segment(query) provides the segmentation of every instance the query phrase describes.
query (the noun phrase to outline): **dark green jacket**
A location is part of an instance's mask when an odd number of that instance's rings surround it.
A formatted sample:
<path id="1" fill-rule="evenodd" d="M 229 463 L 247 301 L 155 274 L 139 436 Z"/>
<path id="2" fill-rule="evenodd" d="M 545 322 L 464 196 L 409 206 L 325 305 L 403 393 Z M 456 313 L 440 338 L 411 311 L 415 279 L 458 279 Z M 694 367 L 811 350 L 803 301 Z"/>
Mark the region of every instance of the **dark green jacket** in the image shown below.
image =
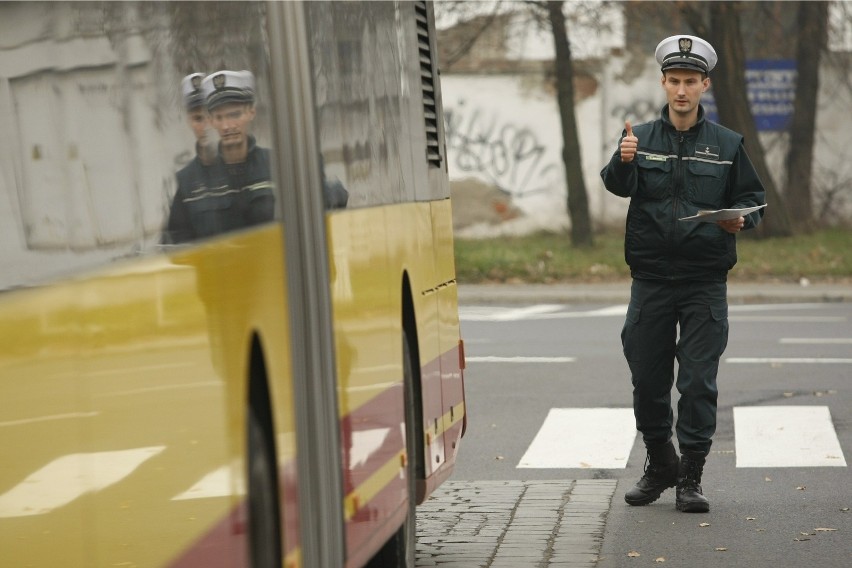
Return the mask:
<path id="1" fill-rule="evenodd" d="M 601 173 L 606 189 L 616 195 L 630 198 L 626 222 L 625 257 L 634 278 L 649 279 L 723 281 L 736 262 L 736 238 L 714 223 L 685 222 L 677 219 L 695 214 L 700 210 L 747 207 L 765 204 L 765 191 L 744 149 L 742 136 L 704 118 L 704 110 L 699 105 L 699 120 L 687 132 L 678 132 L 669 121 L 667 104 L 662 110 L 661 119 L 633 127 L 633 133 L 638 139 L 638 155 L 632 162 L 622 163 L 619 148 Z M 746 216 L 744 229 L 754 228 L 764 214 L 762 209 Z"/>
<path id="2" fill-rule="evenodd" d="M 177 244 L 208 237 L 271 221 L 274 215 L 274 194 L 271 179 L 269 149 L 256 146 L 255 139 L 250 136 L 246 161 L 238 164 L 225 164 L 220 155 L 212 164 L 205 167 L 197 157 L 177 173 L 178 188 L 173 199 L 166 230 L 162 239 L 164 243 Z"/>

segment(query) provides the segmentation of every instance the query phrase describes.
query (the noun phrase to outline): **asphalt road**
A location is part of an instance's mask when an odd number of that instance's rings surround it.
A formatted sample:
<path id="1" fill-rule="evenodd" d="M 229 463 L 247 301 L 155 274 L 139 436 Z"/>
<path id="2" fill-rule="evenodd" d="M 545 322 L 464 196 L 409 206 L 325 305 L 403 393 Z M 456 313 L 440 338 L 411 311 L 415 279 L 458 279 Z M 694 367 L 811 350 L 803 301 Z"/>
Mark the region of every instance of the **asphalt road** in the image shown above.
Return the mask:
<path id="1" fill-rule="evenodd" d="M 619 340 L 625 305 L 617 302 L 624 290 L 617 290 L 607 303 L 541 303 L 553 299 L 534 293 L 500 305 L 483 297 L 463 296 L 461 312 L 468 367 L 465 373 L 468 426 L 453 480 L 617 480 L 617 485 L 607 517 L 598 567 L 666 565 L 698 567 L 723 566 L 777 567 L 810 566 L 843 567 L 852 565 L 852 486 L 848 464 L 852 459 L 852 302 L 797 302 L 794 296 L 775 304 L 749 303 L 731 306 L 729 345 L 720 368 L 718 426 L 704 476 L 704 491 L 711 501 L 711 513 L 701 515 L 677 513 L 672 489 L 657 502 L 645 507 L 628 507 L 622 496 L 642 474 L 645 454 L 640 438 L 630 439 L 621 467 L 596 467 L 593 462 L 579 467 L 540 466 L 518 467 L 555 409 L 631 409 L 631 387 Z M 799 444 L 812 449 L 810 440 L 824 435 L 839 445 L 839 451 L 816 449 L 823 461 L 817 465 L 790 465 Z M 564 441 L 592 438 L 601 427 L 577 427 L 564 432 Z M 771 441 L 789 436 L 789 448 L 773 449 Z M 826 412 L 824 422 L 798 410 Z M 763 410 L 772 413 L 770 418 L 761 418 Z M 548 452 L 558 456 L 558 446 Z M 775 458 L 786 465 L 772 465 Z"/>

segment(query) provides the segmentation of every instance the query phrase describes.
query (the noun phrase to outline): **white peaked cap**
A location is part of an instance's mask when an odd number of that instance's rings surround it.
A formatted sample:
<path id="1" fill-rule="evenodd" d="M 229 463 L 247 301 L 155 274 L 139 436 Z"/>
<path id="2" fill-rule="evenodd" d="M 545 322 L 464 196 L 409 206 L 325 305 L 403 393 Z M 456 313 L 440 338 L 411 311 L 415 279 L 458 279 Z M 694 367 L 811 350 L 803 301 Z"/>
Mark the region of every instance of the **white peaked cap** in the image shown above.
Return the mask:
<path id="1" fill-rule="evenodd" d="M 716 65 L 718 58 L 715 50 L 709 43 L 698 37 L 687 35 L 677 35 L 666 38 L 659 43 L 655 52 L 655 57 L 662 71 L 679 68 L 695 70 L 708 74 Z"/>

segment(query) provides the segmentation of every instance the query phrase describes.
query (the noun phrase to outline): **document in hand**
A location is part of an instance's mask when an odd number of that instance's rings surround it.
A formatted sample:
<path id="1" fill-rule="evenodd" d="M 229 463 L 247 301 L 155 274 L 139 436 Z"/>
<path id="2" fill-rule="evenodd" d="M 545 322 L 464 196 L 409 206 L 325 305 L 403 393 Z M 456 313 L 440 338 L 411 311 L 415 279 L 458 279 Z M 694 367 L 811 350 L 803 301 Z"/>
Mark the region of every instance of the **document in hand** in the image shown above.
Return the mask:
<path id="1" fill-rule="evenodd" d="M 711 222 L 734 219 L 766 207 L 766 204 L 752 207 L 736 209 L 706 210 L 700 211 L 695 215 L 678 219 L 682 221 Z"/>

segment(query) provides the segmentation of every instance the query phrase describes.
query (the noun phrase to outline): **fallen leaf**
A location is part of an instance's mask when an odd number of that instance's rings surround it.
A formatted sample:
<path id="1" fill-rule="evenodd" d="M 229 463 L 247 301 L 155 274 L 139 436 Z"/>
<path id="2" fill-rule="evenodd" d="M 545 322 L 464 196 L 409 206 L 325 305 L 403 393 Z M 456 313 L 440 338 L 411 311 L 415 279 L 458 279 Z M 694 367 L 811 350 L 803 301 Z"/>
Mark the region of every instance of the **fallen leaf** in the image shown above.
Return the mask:
<path id="1" fill-rule="evenodd" d="M 763 479 L 767 482 L 771 482 L 773 480 L 768 476 Z"/>
<path id="2" fill-rule="evenodd" d="M 665 558 L 663 557 L 657 557 L 654 562 L 657 563 L 663 563 L 665 562 Z"/>
<path id="3" fill-rule="evenodd" d="M 699 527 L 709 527 L 710 525 L 710 523 L 706 523 L 701 523 L 700 522 Z"/>
<path id="4" fill-rule="evenodd" d="M 804 541 L 808 541 L 811 539 L 809 538 L 795 538 L 794 541 L 800 542 Z"/>
<path id="5" fill-rule="evenodd" d="M 497 460 L 501 460 L 505 459 L 504 456 L 500 455 L 499 455 L 494 458 Z"/>
<path id="6" fill-rule="evenodd" d="M 797 486 L 796 489 L 802 491 L 806 489 L 806 486 Z"/>
<path id="7" fill-rule="evenodd" d="M 717 551 L 725 551 L 729 550 L 725 547 L 718 547 L 714 549 Z"/>
<path id="8" fill-rule="evenodd" d="M 807 536 L 812 536 L 812 533 L 806 532 L 800 532 L 800 535 Z"/>
<path id="9" fill-rule="evenodd" d="M 844 507 L 839 510 L 842 512 L 847 512 L 851 509 L 848 507 Z"/>
<path id="10" fill-rule="evenodd" d="M 839 529 L 833 528 L 815 528 L 814 531 L 821 532 L 831 532 L 836 531 Z"/>
<path id="11" fill-rule="evenodd" d="M 628 557 L 633 558 L 640 557 L 640 553 L 636 551 L 631 551 L 627 553 L 627 555 Z"/>
<path id="12" fill-rule="evenodd" d="M 794 394 L 793 392 L 784 392 L 783 395 L 784 397 L 789 398 L 795 395 Z"/>
<path id="13" fill-rule="evenodd" d="M 765 532 L 765 529 L 760 528 L 755 530 L 758 532 Z"/>
<path id="14" fill-rule="evenodd" d="M 756 517 L 746 517 L 747 522 L 748 521 L 752 521 L 756 520 Z"/>

